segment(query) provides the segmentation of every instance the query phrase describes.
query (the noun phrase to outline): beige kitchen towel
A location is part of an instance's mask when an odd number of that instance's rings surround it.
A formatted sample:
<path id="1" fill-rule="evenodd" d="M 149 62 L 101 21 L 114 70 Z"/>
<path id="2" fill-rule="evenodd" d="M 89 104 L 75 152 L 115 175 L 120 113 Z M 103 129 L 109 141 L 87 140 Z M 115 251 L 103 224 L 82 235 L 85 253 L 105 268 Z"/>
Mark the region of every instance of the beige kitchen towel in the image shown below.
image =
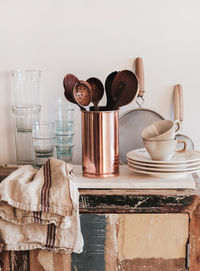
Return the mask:
<path id="1" fill-rule="evenodd" d="M 46 249 L 50 249 L 56 251 L 62 251 L 81 253 L 83 246 L 83 240 L 80 227 L 79 208 L 79 195 L 72 171 L 72 166 L 63 161 L 52 158 L 38 171 L 31 166 L 23 166 L 11 174 L 0 183 L 0 248 L 8 250 L 23 250 L 39 248 Z"/>
<path id="2" fill-rule="evenodd" d="M 72 170 L 72 166 L 69 164 L 55 158 L 50 158 L 46 164 L 39 170 L 34 169 L 31 165 L 24 166 L 15 171 L 0 183 L 0 200 L 7 202 L 11 206 L 15 207 L 19 209 L 31 211 L 43 211 L 50 212 L 61 215 L 70 215 L 73 210 L 72 200 L 71 200 L 69 184 L 69 176 Z"/>

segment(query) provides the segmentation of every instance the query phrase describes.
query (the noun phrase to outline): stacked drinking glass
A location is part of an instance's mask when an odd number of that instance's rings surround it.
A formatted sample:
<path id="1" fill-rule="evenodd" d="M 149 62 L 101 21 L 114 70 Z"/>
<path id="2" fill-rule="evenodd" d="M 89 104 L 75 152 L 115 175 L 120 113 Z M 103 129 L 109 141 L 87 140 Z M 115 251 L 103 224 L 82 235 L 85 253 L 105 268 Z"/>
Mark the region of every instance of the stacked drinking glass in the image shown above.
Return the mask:
<path id="1" fill-rule="evenodd" d="M 33 143 L 35 154 L 35 166 L 40 168 L 41 166 L 47 162 L 49 158 L 53 156 L 55 139 L 55 123 L 53 122 L 34 122 L 33 125 L 32 135 L 33 139 Z"/>
<path id="2" fill-rule="evenodd" d="M 73 134 L 74 114 L 74 108 L 65 104 L 62 100 L 63 99 L 58 99 L 58 105 L 56 109 L 55 132 L 56 140 L 55 144 L 56 148 L 57 158 L 63 160 L 67 162 L 72 162 L 73 153 L 73 149 L 74 143 L 73 145 L 73 140 L 74 132 Z"/>
<path id="3" fill-rule="evenodd" d="M 16 146 L 17 164 L 34 164 L 34 153 L 32 139 L 32 125 L 35 121 L 39 121 L 41 107 L 39 104 L 39 89 L 40 83 L 41 71 L 35 70 L 15 70 L 11 72 L 12 78 L 13 87 L 14 95 L 14 106 L 11 108 L 14 114 L 15 124 L 15 136 Z"/>

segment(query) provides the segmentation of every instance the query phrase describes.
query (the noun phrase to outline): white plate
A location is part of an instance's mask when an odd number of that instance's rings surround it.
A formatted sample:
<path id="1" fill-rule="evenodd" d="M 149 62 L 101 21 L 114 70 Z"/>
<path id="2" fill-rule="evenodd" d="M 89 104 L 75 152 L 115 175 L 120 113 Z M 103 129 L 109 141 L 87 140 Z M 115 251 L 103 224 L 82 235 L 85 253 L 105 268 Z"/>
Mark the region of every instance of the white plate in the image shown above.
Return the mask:
<path id="1" fill-rule="evenodd" d="M 172 158 L 172 160 L 168 161 L 160 161 L 152 160 L 148 153 L 147 153 L 146 149 L 142 148 L 143 149 L 139 149 L 133 150 L 127 153 L 127 159 L 136 161 L 154 164 L 164 164 L 168 165 L 173 164 L 182 164 L 194 162 L 200 162 L 200 152 L 192 150 L 190 150 L 180 153 L 176 153 Z"/>
<path id="2" fill-rule="evenodd" d="M 145 174 L 157 177 L 164 177 L 177 176 L 181 177 L 182 176 L 186 176 L 184 175 L 195 173 L 200 171 L 200 170 L 189 171 L 185 172 L 154 172 L 146 170 L 141 170 L 134 168 L 136 167 L 128 166 L 129 169 L 134 172 L 142 174 Z"/>
<path id="3" fill-rule="evenodd" d="M 154 168 L 142 166 L 136 165 L 132 163 L 131 164 L 129 161 L 128 166 L 133 167 L 140 170 L 145 170 L 153 172 L 163 172 L 167 173 L 168 172 L 172 173 L 173 172 L 177 173 L 182 172 L 186 172 L 196 170 L 200 170 L 200 166 L 196 167 L 181 168 Z"/>
<path id="4" fill-rule="evenodd" d="M 166 169 L 164 168 L 169 169 L 181 169 L 195 167 L 200 167 L 200 162 L 196 162 L 180 164 L 155 164 L 140 162 L 134 160 L 128 159 L 127 158 L 128 163 L 139 166 L 142 166 L 148 168 L 159 168 Z"/>
<path id="5" fill-rule="evenodd" d="M 156 164 L 144 162 L 141 162 L 133 160 L 127 158 L 128 163 L 131 163 L 135 165 L 148 167 L 151 168 L 178 168 L 182 169 L 180 168 L 196 167 L 194 166 L 198 167 L 199 166 L 200 168 L 200 161 L 193 162 L 189 163 L 185 163 L 181 164 L 180 163 L 168 164 L 160 163 L 162 164 Z"/>

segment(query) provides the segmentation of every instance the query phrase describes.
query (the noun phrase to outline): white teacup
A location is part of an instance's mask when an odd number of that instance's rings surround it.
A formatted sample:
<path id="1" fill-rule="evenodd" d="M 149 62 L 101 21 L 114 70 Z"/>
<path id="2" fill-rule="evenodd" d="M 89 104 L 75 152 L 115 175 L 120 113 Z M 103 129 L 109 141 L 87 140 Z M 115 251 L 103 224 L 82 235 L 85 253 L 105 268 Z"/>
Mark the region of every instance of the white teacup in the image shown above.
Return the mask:
<path id="1" fill-rule="evenodd" d="M 142 131 L 141 135 L 143 139 L 154 140 L 172 140 L 174 139 L 176 134 L 181 130 L 181 122 L 178 120 L 174 121 L 168 120 L 160 120 L 162 121 L 158 121 L 147 127 Z"/>
<path id="2" fill-rule="evenodd" d="M 184 152 L 186 151 L 187 143 L 185 140 L 149 140 L 143 139 L 144 145 L 147 151 L 153 160 L 159 160 L 166 161 L 171 160 L 171 159 L 175 153 L 179 152 Z M 183 143 L 183 149 L 179 150 L 177 150 L 177 146 L 179 143 Z"/>

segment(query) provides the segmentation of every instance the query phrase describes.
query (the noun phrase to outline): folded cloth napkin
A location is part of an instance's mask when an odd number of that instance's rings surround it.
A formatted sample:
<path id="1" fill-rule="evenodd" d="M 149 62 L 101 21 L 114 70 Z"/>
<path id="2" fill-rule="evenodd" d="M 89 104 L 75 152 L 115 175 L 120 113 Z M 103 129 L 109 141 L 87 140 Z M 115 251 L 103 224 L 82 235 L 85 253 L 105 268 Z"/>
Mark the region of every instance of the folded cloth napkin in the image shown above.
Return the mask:
<path id="1" fill-rule="evenodd" d="M 82 252 L 83 246 L 83 238 L 81 233 L 79 211 L 79 194 L 74 178 L 72 165 L 68 164 L 63 161 L 54 158 L 50 158 L 46 164 L 39 170 L 34 169 L 31 165 L 24 166 L 15 171 L 0 183 L 0 250 L 29 250 L 38 248 L 51 250 L 55 252 L 73 252 L 78 253 Z"/>

